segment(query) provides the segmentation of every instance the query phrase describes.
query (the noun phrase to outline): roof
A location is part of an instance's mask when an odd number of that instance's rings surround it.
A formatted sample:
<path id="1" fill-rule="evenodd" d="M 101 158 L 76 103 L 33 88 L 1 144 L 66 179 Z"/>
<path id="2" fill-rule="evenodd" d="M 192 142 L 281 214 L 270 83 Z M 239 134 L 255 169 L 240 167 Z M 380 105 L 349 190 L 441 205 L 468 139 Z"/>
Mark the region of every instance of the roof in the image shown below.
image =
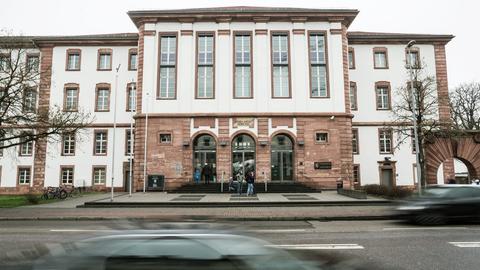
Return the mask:
<path id="1" fill-rule="evenodd" d="M 144 22 L 171 21 L 180 21 L 184 20 L 195 21 L 220 21 L 225 20 L 246 21 L 250 21 L 258 19 L 267 19 L 270 21 L 290 21 L 295 19 L 299 19 L 311 21 L 331 21 L 331 20 L 344 22 L 348 27 L 359 12 L 357 9 L 313 9 L 301 8 L 279 7 L 265 7 L 243 6 L 232 6 L 228 7 L 198 8 L 191 9 L 149 10 L 128 11 L 128 14 L 138 28 Z"/>
<path id="2" fill-rule="evenodd" d="M 137 45 L 138 41 L 138 33 L 116 33 L 112 34 L 104 34 L 84 35 L 62 36 L 0 36 L 0 44 L 6 44 L 25 47 L 35 47 L 41 45 L 76 45 L 80 46 L 107 45 L 115 44 L 122 45 Z"/>
<path id="3" fill-rule="evenodd" d="M 368 44 L 377 43 L 381 44 L 390 43 L 403 43 L 407 44 L 411 40 L 415 40 L 418 44 L 427 43 L 441 43 L 445 44 L 449 42 L 455 36 L 446 34 L 422 34 L 400 33 L 374 32 L 353 31 L 349 31 L 347 34 L 349 44 Z"/>

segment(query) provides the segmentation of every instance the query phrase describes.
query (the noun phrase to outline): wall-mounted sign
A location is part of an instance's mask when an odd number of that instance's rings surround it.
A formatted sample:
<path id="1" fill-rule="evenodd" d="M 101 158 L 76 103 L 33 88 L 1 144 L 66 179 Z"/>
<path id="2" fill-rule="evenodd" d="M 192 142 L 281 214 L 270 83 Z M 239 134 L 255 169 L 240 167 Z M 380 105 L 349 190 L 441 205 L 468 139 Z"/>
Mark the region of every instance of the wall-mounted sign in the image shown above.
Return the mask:
<path id="1" fill-rule="evenodd" d="M 331 169 L 332 167 L 332 163 L 330 162 L 314 162 L 314 169 L 319 170 Z"/>
<path id="2" fill-rule="evenodd" d="M 253 128 L 254 126 L 254 118 L 249 118 L 243 117 L 241 118 L 234 118 L 233 121 L 233 127 L 236 128 Z"/>

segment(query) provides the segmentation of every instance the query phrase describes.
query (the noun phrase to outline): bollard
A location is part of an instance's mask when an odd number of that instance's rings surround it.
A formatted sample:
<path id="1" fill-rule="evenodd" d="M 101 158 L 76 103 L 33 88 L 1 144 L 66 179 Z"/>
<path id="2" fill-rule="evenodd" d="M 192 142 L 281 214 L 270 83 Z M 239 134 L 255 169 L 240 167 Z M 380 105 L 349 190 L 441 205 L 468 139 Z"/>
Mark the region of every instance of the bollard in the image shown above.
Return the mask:
<path id="1" fill-rule="evenodd" d="M 268 190 L 267 183 L 266 175 L 265 172 L 262 172 L 262 174 L 264 178 L 265 192 L 269 191 Z"/>
<path id="2" fill-rule="evenodd" d="M 224 181 L 225 171 L 222 172 L 221 183 L 221 191 L 223 194 L 223 187 Z"/>

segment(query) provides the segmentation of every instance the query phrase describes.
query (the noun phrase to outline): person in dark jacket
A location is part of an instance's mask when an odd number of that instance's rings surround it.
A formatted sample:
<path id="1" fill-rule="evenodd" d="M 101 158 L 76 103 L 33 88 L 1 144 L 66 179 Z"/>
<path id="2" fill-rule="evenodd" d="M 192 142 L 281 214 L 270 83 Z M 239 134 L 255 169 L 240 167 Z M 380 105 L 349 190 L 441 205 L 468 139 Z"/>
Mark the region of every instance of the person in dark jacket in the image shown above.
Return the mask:
<path id="1" fill-rule="evenodd" d="M 205 165 L 202 170 L 202 174 L 204 177 L 206 185 L 207 184 L 209 184 L 211 180 L 212 174 L 212 169 L 210 165 L 211 164 L 205 164 Z"/>
<path id="2" fill-rule="evenodd" d="M 247 196 L 253 195 L 254 191 L 254 188 L 255 174 L 253 170 L 249 172 L 248 172 L 246 177 L 246 181 L 248 185 L 247 192 Z"/>

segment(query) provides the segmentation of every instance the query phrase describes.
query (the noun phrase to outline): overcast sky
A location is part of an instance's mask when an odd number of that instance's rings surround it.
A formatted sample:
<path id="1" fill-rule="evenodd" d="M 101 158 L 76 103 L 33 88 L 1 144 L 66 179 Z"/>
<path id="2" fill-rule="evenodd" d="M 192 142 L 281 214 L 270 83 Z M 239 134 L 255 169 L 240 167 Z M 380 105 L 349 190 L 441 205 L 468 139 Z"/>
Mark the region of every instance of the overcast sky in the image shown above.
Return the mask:
<path id="1" fill-rule="evenodd" d="M 45 0 L 38 1 L 32 0 L 1 0 L 0 17 L 0 29 L 12 30 L 15 34 L 32 35 L 67 35 L 136 32 L 137 29 L 125 13 L 130 10 L 192 8 L 201 7 L 236 6 L 269 6 L 315 8 L 348 8 L 357 9 L 361 12 L 354 21 L 349 30 L 410 33 L 452 34 L 456 36 L 447 46 L 447 60 L 449 83 L 451 88 L 463 82 L 480 81 L 480 54 L 477 47 L 480 45 L 479 20 L 480 1 L 472 0 L 338 0 L 158 0 Z"/>

